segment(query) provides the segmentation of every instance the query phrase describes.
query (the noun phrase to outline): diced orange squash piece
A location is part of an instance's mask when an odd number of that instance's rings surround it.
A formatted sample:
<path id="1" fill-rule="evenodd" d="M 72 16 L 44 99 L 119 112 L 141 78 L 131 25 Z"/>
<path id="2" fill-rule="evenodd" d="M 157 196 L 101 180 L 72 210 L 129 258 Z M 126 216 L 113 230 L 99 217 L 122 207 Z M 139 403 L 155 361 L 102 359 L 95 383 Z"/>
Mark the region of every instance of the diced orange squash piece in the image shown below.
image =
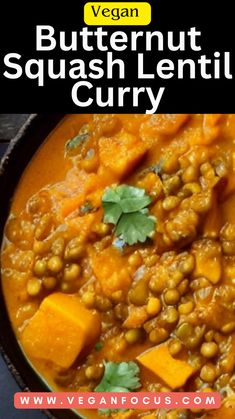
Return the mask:
<path id="1" fill-rule="evenodd" d="M 86 240 L 89 237 L 93 230 L 94 224 L 99 220 L 101 220 L 101 212 L 96 211 L 98 212 L 88 214 L 81 216 L 69 219 L 66 220 L 66 225 L 73 231 L 74 235 L 78 235 L 84 239 L 82 240 Z"/>
<path id="2" fill-rule="evenodd" d="M 84 347 L 91 344 L 96 341 L 100 333 L 100 318 L 97 313 L 85 308 L 76 296 L 59 293 L 54 293 L 45 298 L 41 304 L 39 309 L 29 322 L 25 328 L 22 335 L 22 345 L 27 355 L 33 358 L 50 361 L 59 366 L 64 368 L 68 368 L 72 365 L 79 354 Z"/>
<path id="3" fill-rule="evenodd" d="M 167 135 L 171 135 L 176 134 L 183 124 L 185 124 L 187 120 L 188 120 L 190 115 L 188 114 L 158 114 L 151 117 L 151 121 L 152 125 L 156 132 L 162 134 Z"/>
<path id="4" fill-rule="evenodd" d="M 149 119 L 149 116 L 145 114 L 120 114 L 119 113 L 118 118 L 122 125 L 122 126 L 126 128 L 124 129 L 130 133 L 138 135 L 140 130 L 141 124 L 142 124 Z"/>
<path id="5" fill-rule="evenodd" d="M 145 189 L 147 193 L 153 193 L 158 197 L 160 196 L 163 190 L 163 185 L 162 181 L 158 175 L 152 172 L 147 174 L 141 179 L 141 183 L 139 182 L 141 188 Z"/>
<path id="6" fill-rule="evenodd" d="M 208 329 L 212 329 L 219 330 L 224 326 L 226 321 L 227 324 L 234 321 L 234 314 L 229 308 L 225 307 L 223 301 L 223 297 L 219 298 L 213 298 L 213 292 L 210 292 L 207 296 L 207 298 L 201 299 L 197 296 L 196 305 L 194 311 L 196 315 L 201 322 L 206 325 Z M 230 292 L 225 289 L 224 292 L 228 294 Z"/>
<path id="7" fill-rule="evenodd" d="M 193 253 L 195 257 L 195 268 L 193 274 L 195 278 L 205 276 L 210 282 L 214 284 L 218 283 L 220 279 L 222 274 L 221 253 L 221 246 L 217 243 L 210 240 L 204 240 L 206 241 L 201 241 L 197 243 L 193 246 Z"/>
<path id="8" fill-rule="evenodd" d="M 145 307 L 143 306 L 137 307 L 139 306 L 130 306 L 128 316 L 125 321 L 124 320 L 123 326 L 127 328 L 137 328 L 141 326 L 148 318 L 148 315 Z"/>
<path id="9" fill-rule="evenodd" d="M 185 361 L 173 358 L 170 353 L 166 344 L 164 344 L 146 351 L 137 357 L 138 362 L 155 374 L 165 382 L 171 389 L 175 389 L 183 387 L 188 379 L 194 372 L 194 368 Z"/>
<path id="10" fill-rule="evenodd" d="M 100 163 L 104 166 L 112 171 L 116 176 L 118 180 L 131 172 L 139 162 L 146 152 L 148 147 L 137 137 L 127 132 L 122 131 L 114 137 L 101 137 L 99 141 L 99 149 Z"/>
<path id="11" fill-rule="evenodd" d="M 62 187 L 60 183 L 57 184 L 49 190 L 52 200 L 58 204 L 56 210 L 58 221 L 62 221 L 68 216 L 79 208 L 86 200 L 88 195 L 96 190 L 101 187 L 99 178 L 96 174 L 92 173 L 87 173 L 82 170 L 76 172 L 72 171 L 67 175 L 66 183 Z"/>
<path id="12" fill-rule="evenodd" d="M 202 143 L 206 144 L 210 144 L 212 142 L 217 138 L 221 129 L 221 126 L 219 125 L 218 124 L 222 116 L 222 114 L 205 114 L 203 120 L 203 134 Z"/>
<path id="13" fill-rule="evenodd" d="M 219 258 L 208 259 L 204 258 L 204 262 L 201 258 L 201 260 L 197 259 L 196 268 L 196 276 L 199 277 L 203 275 L 207 277 L 208 280 L 214 284 L 218 283 L 221 277 L 221 265 L 220 260 L 217 259 Z"/>
<path id="14" fill-rule="evenodd" d="M 60 210 L 61 219 L 65 218 L 66 217 L 70 214 L 77 210 L 83 204 L 84 200 L 84 195 L 76 195 L 71 197 L 65 198 L 62 201 L 61 199 Z"/>
<path id="15" fill-rule="evenodd" d="M 120 290 L 124 292 L 127 292 L 131 284 L 131 278 L 129 273 L 127 269 L 125 269 L 124 264 L 125 260 L 118 250 L 110 247 L 97 254 L 91 254 L 91 263 L 93 271 L 101 286 L 104 294 L 109 297 L 115 292 Z"/>

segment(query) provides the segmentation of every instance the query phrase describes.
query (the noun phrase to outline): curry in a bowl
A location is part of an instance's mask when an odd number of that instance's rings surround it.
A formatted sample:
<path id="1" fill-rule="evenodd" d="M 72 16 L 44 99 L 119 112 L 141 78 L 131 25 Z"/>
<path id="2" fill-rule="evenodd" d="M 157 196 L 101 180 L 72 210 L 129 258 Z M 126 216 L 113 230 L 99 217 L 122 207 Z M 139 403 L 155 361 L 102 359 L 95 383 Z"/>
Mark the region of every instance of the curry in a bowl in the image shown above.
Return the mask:
<path id="1" fill-rule="evenodd" d="M 67 391 L 173 391 L 220 391 L 224 405 L 217 411 L 166 410 L 144 411 L 110 411 L 109 416 L 115 418 L 182 419 L 198 417 L 211 418 L 233 418 L 235 413 L 235 187 L 235 115 L 72 115 L 66 117 L 43 143 L 23 174 L 14 195 L 2 245 L 1 261 L 3 290 L 10 319 L 16 336 L 27 358 L 53 389 Z M 114 384 L 109 379 L 109 375 L 115 375 Z M 85 416 L 90 417 L 97 414 L 87 412 Z"/>

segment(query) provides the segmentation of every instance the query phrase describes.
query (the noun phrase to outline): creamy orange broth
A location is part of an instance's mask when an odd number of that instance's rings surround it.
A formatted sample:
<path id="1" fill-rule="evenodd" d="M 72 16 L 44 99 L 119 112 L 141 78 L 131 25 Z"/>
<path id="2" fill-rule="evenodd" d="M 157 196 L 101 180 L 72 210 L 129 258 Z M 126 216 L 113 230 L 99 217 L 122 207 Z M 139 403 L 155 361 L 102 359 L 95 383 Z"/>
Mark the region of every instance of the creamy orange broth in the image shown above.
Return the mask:
<path id="1" fill-rule="evenodd" d="M 8 311 L 14 331 L 28 359 L 53 389 L 68 391 L 93 391 L 104 375 L 103 362 L 135 361 L 140 369 L 140 391 L 193 391 L 209 389 L 223 393 L 224 405 L 218 412 L 201 412 L 201 416 L 207 418 L 233 418 L 235 413 L 231 397 L 235 388 L 234 366 L 235 362 L 235 317 L 234 313 L 235 281 L 235 217 L 234 213 L 235 185 L 235 115 L 69 115 L 63 119 L 38 150 L 23 174 L 14 195 L 11 211 L 6 227 L 2 251 L 2 283 Z M 104 223 L 102 199 L 105 189 L 117 184 L 130 185 L 144 190 L 151 197 L 150 214 L 155 217 L 156 223 L 150 239 L 117 249 L 114 225 Z M 148 419 L 158 418 L 177 419 L 198 417 L 198 413 L 188 411 L 148 412 Z M 162 350 L 169 361 L 163 373 L 150 362 L 145 364 L 144 355 L 148 349 L 151 358 L 156 359 Z M 130 411 L 125 413 L 111 412 L 110 416 L 118 419 L 146 417 L 144 412 Z M 78 146 L 66 151 L 66 143 L 79 133 L 86 136 Z M 181 369 L 172 382 L 167 371 L 176 367 L 176 360 L 181 362 Z M 52 312 L 55 325 L 50 334 L 48 322 Z M 82 412 L 88 417 L 98 417 L 96 412 Z M 102 344 L 100 350 L 95 349 L 97 342 Z M 61 331 L 58 337 L 58 323 Z"/>
<path id="2" fill-rule="evenodd" d="M 70 115 L 63 118 L 62 122 L 58 125 L 39 149 L 25 170 L 24 175 L 20 180 L 14 197 L 12 210 L 18 212 L 22 211 L 27 200 L 40 189 L 48 184 L 54 183 L 63 180 L 67 171 L 71 165 L 70 161 L 65 161 L 64 156 L 64 147 L 65 143 L 69 138 L 73 137 L 83 124 L 89 119 L 89 115 Z"/>

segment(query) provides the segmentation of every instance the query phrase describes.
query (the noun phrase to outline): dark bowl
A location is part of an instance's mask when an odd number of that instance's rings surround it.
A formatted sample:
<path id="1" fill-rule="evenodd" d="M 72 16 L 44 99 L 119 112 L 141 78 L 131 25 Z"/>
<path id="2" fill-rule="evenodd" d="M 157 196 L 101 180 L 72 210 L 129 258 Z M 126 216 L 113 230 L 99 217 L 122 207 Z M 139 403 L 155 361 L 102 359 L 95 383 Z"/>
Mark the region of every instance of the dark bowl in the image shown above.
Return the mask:
<path id="1" fill-rule="evenodd" d="M 0 195 L 1 199 L 0 212 L 0 243 L 2 239 L 4 227 L 8 215 L 13 194 L 19 180 L 25 168 L 38 148 L 49 134 L 63 117 L 63 115 L 31 115 L 17 135 L 12 141 L 0 166 Z M 31 391 L 36 392 L 49 391 L 45 384 L 29 365 L 26 360 L 19 347 L 11 326 L 8 316 L 2 291 L 2 287 L 0 287 L 0 350 L 7 365 L 22 391 Z M 42 411 L 50 418 L 67 419 L 73 419 L 79 417 L 71 411 L 59 409 L 61 410 L 48 411 L 46 410 Z"/>

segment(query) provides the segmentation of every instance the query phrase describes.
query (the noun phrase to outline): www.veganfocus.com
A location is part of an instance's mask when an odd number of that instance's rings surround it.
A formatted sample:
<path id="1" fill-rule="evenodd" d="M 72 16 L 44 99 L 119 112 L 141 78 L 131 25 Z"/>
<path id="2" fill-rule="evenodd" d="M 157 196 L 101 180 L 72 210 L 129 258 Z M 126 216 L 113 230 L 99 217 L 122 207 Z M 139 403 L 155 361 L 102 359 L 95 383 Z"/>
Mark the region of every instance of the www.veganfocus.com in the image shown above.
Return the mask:
<path id="1" fill-rule="evenodd" d="M 23 393 L 19 392 L 14 395 L 14 406 L 18 409 L 45 409 L 49 408 L 68 409 L 139 409 L 156 409 L 160 408 L 171 409 L 181 408 L 212 409 L 216 409 L 220 407 L 221 403 L 221 397 L 219 392 L 171 392 L 167 393 L 145 392 L 114 393 L 102 392 L 96 393 L 92 392 L 80 393 L 65 393 L 61 392 L 43 393 Z"/>

